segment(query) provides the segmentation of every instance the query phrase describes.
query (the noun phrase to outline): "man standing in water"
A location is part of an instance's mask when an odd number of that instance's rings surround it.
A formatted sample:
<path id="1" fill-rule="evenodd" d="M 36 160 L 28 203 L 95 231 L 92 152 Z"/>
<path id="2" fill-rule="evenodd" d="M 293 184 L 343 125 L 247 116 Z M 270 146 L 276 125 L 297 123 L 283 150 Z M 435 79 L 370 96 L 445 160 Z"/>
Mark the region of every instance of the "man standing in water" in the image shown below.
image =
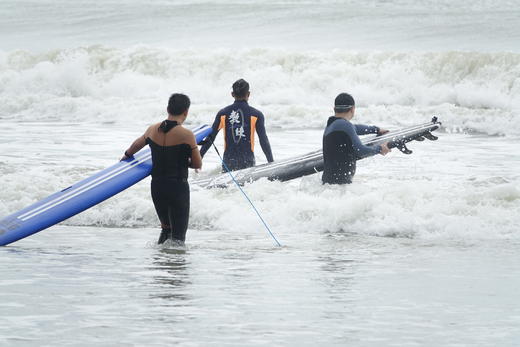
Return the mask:
<path id="1" fill-rule="evenodd" d="M 224 129 L 224 135 L 225 147 L 223 161 L 229 170 L 238 170 L 254 166 L 255 165 L 254 146 L 254 137 L 255 129 L 259 137 L 260 144 L 268 162 L 273 162 L 273 157 L 269 141 L 266 133 L 264 115 L 258 110 L 248 105 L 248 100 L 250 95 L 249 84 L 244 79 L 240 79 L 232 84 L 232 92 L 235 102 L 219 111 L 216 116 L 212 127 L 213 131 L 200 151 L 203 157 L 212 144 L 220 129 Z M 227 170 L 223 163 L 223 171 Z"/>
<path id="2" fill-rule="evenodd" d="M 386 143 L 377 146 L 371 147 L 363 145 L 358 135 L 374 133 L 380 135 L 389 131 L 374 126 L 358 125 L 353 125 L 350 121 L 354 117 L 355 109 L 355 102 L 352 96 L 346 93 L 341 93 L 336 97 L 334 109 L 335 115 L 329 118 L 327 124 L 323 137 L 323 149 L 324 169 L 321 182 L 331 184 L 350 184 L 355 173 L 356 167 L 356 160 L 376 154 L 386 155 L 390 150 Z"/>
<path id="3" fill-rule="evenodd" d="M 131 157 L 147 144 L 150 146 L 153 166 L 151 172 L 152 179 L 151 184 L 151 194 L 154 205 L 161 224 L 161 232 L 158 243 L 162 245 L 168 238 L 179 244 L 184 244 L 189 219 L 190 201 L 190 191 L 188 181 L 188 168 L 201 169 L 202 161 L 194 134 L 182 125 L 188 116 L 190 101 L 189 97 L 183 94 L 175 93 L 169 99 L 167 109 L 167 119 L 149 126 L 143 135 L 137 138 L 125 152 L 121 160 L 125 160 Z"/>

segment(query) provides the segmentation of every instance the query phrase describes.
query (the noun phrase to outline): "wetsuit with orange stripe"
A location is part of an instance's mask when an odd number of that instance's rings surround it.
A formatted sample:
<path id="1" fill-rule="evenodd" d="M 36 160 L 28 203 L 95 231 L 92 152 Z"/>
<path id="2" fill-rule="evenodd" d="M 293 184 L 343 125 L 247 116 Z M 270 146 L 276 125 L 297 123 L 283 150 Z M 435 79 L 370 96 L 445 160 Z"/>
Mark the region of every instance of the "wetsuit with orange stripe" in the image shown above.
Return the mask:
<path id="1" fill-rule="evenodd" d="M 203 157 L 212 144 L 220 129 L 224 130 L 225 149 L 223 158 L 225 163 L 230 170 L 237 170 L 247 168 L 255 165 L 254 146 L 254 138 L 255 130 L 258 135 L 260 144 L 268 162 L 273 162 L 273 157 L 269 141 L 266 133 L 264 116 L 260 111 L 250 106 L 246 100 L 236 100 L 233 104 L 226 107 L 219 111 L 212 126 L 213 131 L 200 151 Z"/>

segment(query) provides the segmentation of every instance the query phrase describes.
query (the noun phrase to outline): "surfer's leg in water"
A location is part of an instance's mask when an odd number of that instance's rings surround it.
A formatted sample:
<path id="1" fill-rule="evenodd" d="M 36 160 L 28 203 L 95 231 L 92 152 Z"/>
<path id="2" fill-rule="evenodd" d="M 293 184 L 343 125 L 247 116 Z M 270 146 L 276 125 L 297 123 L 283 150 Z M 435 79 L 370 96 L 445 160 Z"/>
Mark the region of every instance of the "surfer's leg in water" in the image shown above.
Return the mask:
<path id="1" fill-rule="evenodd" d="M 189 218 L 190 196 L 188 183 L 184 180 L 169 179 L 168 182 L 152 182 L 152 197 L 157 214 L 161 222 L 161 233 L 158 242 L 159 244 L 163 243 L 168 239 L 178 240 L 184 242 L 186 234 Z"/>
<path id="2" fill-rule="evenodd" d="M 172 239 L 184 243 L 189 220 L 190 198 L 189 186 L 187 182 L 179 182 L 175 188 L 175 193 L 171 197 L 171 205 L 168 210 L 168 217 L 170 229 L 170 234 Z"/>
<path id="3" fill-rule="evenodd" d="M 156 207 L 156 210 L 160 220 L 161 220 L 161 232 L 158 240 L 158 244 L 160 244 L 164 243 L 167 239 L 171 239 L 172 237 L 172 233 L 171 229 L 170 224 L 168 221 L 168 213 L 166 212 L 161 213 L 162 209 Z M 166 223 L 162 221 L 166 218 Z"/>
<path id="4" fill-rule="evenodd" d="M 158 240 L 158 244 L 162 244 L 163 243 L 169 238 L 170 238 L 171 232 L 171 230 L 169 226 L 166 226 L 166 228 L 163 224 L 159 239 Z"/>
<path id="5" fill-rule="evenodd" d="M 168 216 L 168 205 L 167 195 L 165 191 L 167 187 L 164 184 L 163 180 L 159 179 L 152 179 L 151 188 L 151 192 L 152 198 L 157 215 L 161 223 L 161 232 L 158 240 L 158 244 L 164 243 L 170 236 L 170 226 Z"/>

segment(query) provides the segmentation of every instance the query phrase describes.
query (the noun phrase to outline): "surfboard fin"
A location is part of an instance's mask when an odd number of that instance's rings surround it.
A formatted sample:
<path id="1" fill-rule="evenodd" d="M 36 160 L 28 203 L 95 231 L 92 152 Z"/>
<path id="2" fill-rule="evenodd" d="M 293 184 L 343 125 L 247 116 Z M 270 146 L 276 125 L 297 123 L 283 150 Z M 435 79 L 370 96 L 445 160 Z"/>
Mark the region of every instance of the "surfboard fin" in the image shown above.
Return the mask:
<path id="1" fill-rule="evenodd" d="M 428 132 L 424 134 L 423 137 L 427 138 L 429 140 L 434 141 L 438 139 L 438 137 L 433 135 L 431 132 Z"/>
<path id="2" fill-rule="evenodd" d="M 413 151 L 409 150 L 404 143 L 400 143 L 396 146 L 397 148 L 397 149 L 401 151 L 403 153 L 408 155 L 413 153 Z"/>

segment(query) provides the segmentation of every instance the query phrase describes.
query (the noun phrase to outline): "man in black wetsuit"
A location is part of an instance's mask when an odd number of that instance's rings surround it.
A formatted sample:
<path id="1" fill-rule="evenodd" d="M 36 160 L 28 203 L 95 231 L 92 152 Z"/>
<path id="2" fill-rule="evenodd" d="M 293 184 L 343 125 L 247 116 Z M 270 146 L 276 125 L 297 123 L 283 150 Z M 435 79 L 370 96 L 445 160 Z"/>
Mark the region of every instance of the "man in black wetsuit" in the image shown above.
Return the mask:
<path id="1" fill-rule="evenodd" d="M 376 154 L 386 155 L 390 150 L 387 146 L 387 143 L 372 147 L 363 145 L 358 135 L 374 133 L 380 135 L 389 131 L 374 126 L 358 125 L 354 125 L 349 121 L 353 118 L 355 111 L 355 102 L 352 96 L 346 93 L 341 93 L 336 97 L 334 110 L 336 114 L 329 118 L 327 124 L 323 137 L 323 147 L 324 169 L 321 182 L 331 184 L 347 184 L 351 183 L 356 169 L 356 160 Z"/>
<path id="2" fill-rule="evenodd" d="M 264 115 L 258 110 L 248 105 L 248 100 L 250 95 L 248 82 L 241 78 L 232 84 L 232 92 L 235 102 L 219 111 L 216 116 L 212 127 L 213 131 L 200 150 L 202 157 L 211 146 L 220 129 L 224 129 L 225 148 L 223 158 L 225 164 L 229 170 L 238 170 L 254 166 L 255 165 L 254 146 L 254 137 L 255 129 L 259 137 L 260 144 L 268 162 L 273 162 L 273 157 L 269 141 L 266 133 Z M 223 171 L 227 170 L 223 164 Z"/>
<path id="3" fill-rule="evenodd" d="M 161 232 L 158 243 L 162 244 L 169 238 L 177 244 L 183 244 L 188 226 L 190 205 L 190 191 L 188 181 L 188 168 L 200 169 L 202 165 L 202 159 L 193 132 L 182 125 L 187 118 L 190 105 L 190 98 L 184 94 L 174 93 L 169 99 L 167 109 L 167 119 L 149 126 L 143 135 L 137 138 L 125 152 L 121 160 L 126 160 L 130 158 L 147 144 L 150 146 L 152 158 L 151 183 L 151 194 L 154 205 L 161 224 Z"/>

